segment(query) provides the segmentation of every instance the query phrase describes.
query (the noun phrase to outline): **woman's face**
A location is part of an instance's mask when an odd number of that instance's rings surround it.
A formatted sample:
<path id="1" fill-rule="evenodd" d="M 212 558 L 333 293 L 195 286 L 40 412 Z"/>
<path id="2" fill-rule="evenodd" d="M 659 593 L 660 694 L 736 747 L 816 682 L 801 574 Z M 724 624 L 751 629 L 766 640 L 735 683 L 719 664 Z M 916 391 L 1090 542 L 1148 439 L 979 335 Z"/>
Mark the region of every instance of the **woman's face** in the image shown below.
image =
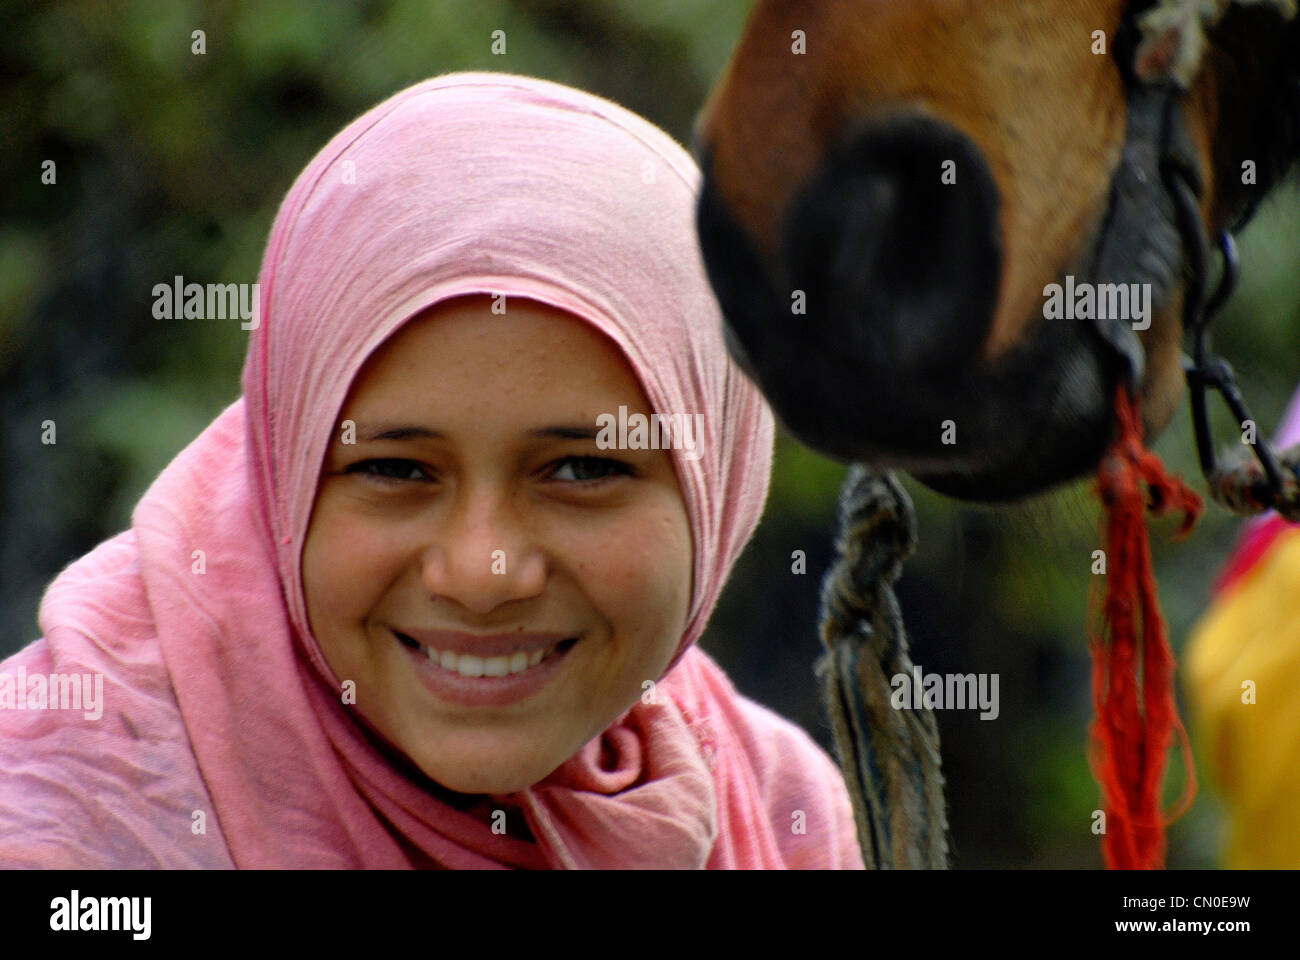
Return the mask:
<path id="1" fill-rule="evenodd" d="M 689 608 L 693 557 L 689 521 L 668 450 L 599 449 L 595 440 L 600 413 L 652 413 L 630 366 L 615 346 L 582 320 L 534 301 L 508 300 L 505 314 L 494 314 L 487 296 L 445 301 L 405 325 L 370 358 L 352 385 L 324 463 L 302 558 L 303 583 L 311 629 L 339 681 L 355 681 L 355 708 L 438 784 L 462 793 L 511 794 L 542 779 L 627 710 L 667 666 L 682 637 Z"/>

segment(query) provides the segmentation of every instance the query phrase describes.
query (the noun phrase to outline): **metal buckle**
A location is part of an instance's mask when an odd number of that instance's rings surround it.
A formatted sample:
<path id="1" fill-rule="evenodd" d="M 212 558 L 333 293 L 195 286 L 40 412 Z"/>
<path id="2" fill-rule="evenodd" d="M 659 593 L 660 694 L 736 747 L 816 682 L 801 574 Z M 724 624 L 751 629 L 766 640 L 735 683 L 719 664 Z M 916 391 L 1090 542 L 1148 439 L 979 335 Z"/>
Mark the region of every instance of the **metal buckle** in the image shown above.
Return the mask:
<path id="1" fill-rule="evenodd" d="M 1177 164 L 1162 165 L 1163 175 L 1176 209 L 1185 252 L 1193 275 L 1186 288 L 1183 310 L 1183 327 L 1193 336 L 1193 356 L 1183 356 L 1183 366 L 1188 385 L 1197 447 L 1201 469 L 1212 489 L 1216 486 L 1218 469 L 1207 409 L 1206 386 L 1217 389 L 1238 421 L 1254 420 L 1245 404 L 1230 364 L 1223 358 L 1209 353 L 1210 322 L 1235 289 L 1240 270 L 1237 248 L 1229 232 L 1221 231 L 1218 242 L 1224 265 L 1222 277 L 1209 302 L 1205 303 L 1207 277 L 1208 243 L 1197 200 L 1197 191 L 1190 185 L 1184 172 Z M 1283 475 L 1274 451 L 1256 422 L 1256 442 L 1250 445 L 1264 472 L 1266 482 L 1265 499 L 1275 507 L 1281 502 L 1284 488 Z"/>

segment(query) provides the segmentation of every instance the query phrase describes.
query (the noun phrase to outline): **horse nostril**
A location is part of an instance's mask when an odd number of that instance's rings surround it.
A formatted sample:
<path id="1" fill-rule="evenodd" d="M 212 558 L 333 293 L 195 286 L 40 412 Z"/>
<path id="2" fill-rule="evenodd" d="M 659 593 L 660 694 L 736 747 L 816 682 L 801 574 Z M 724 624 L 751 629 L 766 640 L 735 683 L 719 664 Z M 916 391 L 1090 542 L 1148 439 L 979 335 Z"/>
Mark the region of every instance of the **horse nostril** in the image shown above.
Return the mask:
<path id="1" fill-rule="evenodd" d="M 956 129 L 922 114 L 908 113 L 862 127 L 827 153 L 816 173 L 792 201 L 777 234 L 784 237 L 780 263 L 768 264 L 747 232 L 730 216 L 706 150 L 697 224 L 707 272 L 726 319 L 725 338 L 732 355 L 758 385 L 786 429 L 810 446 L 843 461 L 887 458 L 900 463 L 936 463 L 951 455 L 935 425 L 969 411 L 955 409 L 992 321 L 1000 287 L 1001 254 L 998 192 L 987 164 L 975 144 Z"/>
<path id="2" fill-rule="evenodd" d="M 965 411 L 956 409 L 992 320 L 1000 286 L 1001 257 L 998 192 L 980 150 L 956 129 L 916 112 L 873 123 L 829 151 L 813 177 L 793 199 L 779 233 L 783 238 L 782 262 L 769 266 L 723 204 L 708 155 L 701 158 L 705 174 L 697 215 L 701 247 L 710 279 L 726 319 L 726 342 L 733 355 L 760 388 L 786 429 L 810 446 L 836 459 L 919 464 L 940 462 L 953 453 L 942 445 L 936 425 Z"/>
<path id="3" fill-rule="evenodd" d="M 791 284 L 806 291 L 810 324 L 819 326 L 822 340 L 837 344 L 859 368 L 908 372 L 953 370 L 972 360 L 988 333 L 999 289 L 1000 249 L 998 194 L 989 169 L 976 145 L 956 129 L 922 114 L 910 114 L 868 125 L 831 150 L 819 172 L 795 201 L 786 228 L 786 261 Z"/>

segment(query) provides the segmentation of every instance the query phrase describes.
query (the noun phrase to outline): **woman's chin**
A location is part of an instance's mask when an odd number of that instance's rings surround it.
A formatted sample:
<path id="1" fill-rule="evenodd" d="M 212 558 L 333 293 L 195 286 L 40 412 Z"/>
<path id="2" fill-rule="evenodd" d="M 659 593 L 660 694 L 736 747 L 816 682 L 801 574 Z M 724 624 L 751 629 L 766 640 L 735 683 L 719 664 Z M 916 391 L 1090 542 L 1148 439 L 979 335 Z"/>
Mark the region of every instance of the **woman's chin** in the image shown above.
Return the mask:
<path id="1" fill-rule="evenodd" d="M 503 796 L 520 792 L 539 780 L 544 779 L 544 775 L 533 779 L 504 775 L 479 778 L 450 777 L 434 778 L 439 785 L 452 792 L 469 796 Z"/>
<path id="2" fill-rule="evenodd" d="M 461 758 L 444 754 L 436 758 L 412 758 L 423 772 L 438 785 L 451 792 L 467 795 L 506 795 L 519 792 L 544 779 L 564 760 L 551 764 L 538 762 L 536 754 L 524 753 L 516 759 L 500 755 L 495 762 L 485 763 L 481 753 L 473 752 Z"/>

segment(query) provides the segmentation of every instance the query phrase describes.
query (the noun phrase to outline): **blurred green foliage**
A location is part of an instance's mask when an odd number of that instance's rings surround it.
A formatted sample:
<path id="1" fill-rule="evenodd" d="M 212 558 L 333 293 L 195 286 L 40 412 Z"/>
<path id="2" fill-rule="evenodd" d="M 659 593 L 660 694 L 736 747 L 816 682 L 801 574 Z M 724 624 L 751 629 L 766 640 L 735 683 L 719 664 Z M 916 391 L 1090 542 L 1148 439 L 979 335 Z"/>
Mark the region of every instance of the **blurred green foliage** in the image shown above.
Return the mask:
<path id="1" fill-rule="evenodd" d="M 157 321 L 151 317 L 152 285 L 179 275 L 202 282 L 251 282 L 278 203 L 301 168 L 349 120 L 399 89 L 432 75 L 458 70 L 497 70 L 545 77 L 609 96 L 689 143 L 694 117 L 741 31 L 748 0 L 380 0 L 179 2 L 175 0 L 79 0 L 0 8 L 0 67 L 3 224 L 0 229 L 0 467 L 6 510 L 0 530 L 0 656 L 35 639 L 39 593 L 62 566 L 129 524 L 131 509 L 153 478 L 237 393 L 246 335 L 233 323 Z M 1100 854 L 1088 825 L 1099 798 L 1085 756 L 1091 707 L 1085 626 L 1091 552 L 1099 544 L 1096 507 L 1084 483 L 1016 507 L 990 508 L 957 504 L 908 482 L 917 505 L 921 542 L 900 587 L 916 660 L 928 670 L 1000 672 L 1003 711 L 997 723 L 949 712 L 940 714 L 957 866 L 1099 866 Z M 819 650 L 815 617 L 821 573 L 830 561 L 837 490 L 845 469 L 781 437 L 766 518 L 725 593 L 704 642 L 744 691 L 802 724 L 829 747 L 811 666 Z M 1266 431 L 1279 420 L 1300 368 L 1300 197 L 1292 188 L 1265 206 L 1242 239 L 1244 283 L 1217 326 L 1216 347 L 1234 361 L 1255 414 Z M 1207 604 L 1208 589 L 1237 531 L 1237 522 L 1212 506 L 1189 542 L 1171 546 L 1158 524 L 1153 533 L 1163 606 L 1177 648 Z M 1195 807 L 1171 832 L 1171 866 L 1213 865 L 1220 812 L 1204 789 Z M 1186 405 L 1156 448 L 1173 470 L 1199 480 Z M 58 446 L 39 446 L 40 422 L 58 421 Z M 507 55 L 491 55 L 490 35 L 507 31 Z M 1236 433 L 1225 411 L 1215 409 L 1219 437 Z M 41 185 L 42 162 L 57 164 L 57 185 Z M 791 573 L 795 550 L 807 552 L 807 574 Z M 195 29 L 206 31 L 206 54 L 190 52 Z M 1168 799 L 1182 788 L 1175 756 Z"/>

